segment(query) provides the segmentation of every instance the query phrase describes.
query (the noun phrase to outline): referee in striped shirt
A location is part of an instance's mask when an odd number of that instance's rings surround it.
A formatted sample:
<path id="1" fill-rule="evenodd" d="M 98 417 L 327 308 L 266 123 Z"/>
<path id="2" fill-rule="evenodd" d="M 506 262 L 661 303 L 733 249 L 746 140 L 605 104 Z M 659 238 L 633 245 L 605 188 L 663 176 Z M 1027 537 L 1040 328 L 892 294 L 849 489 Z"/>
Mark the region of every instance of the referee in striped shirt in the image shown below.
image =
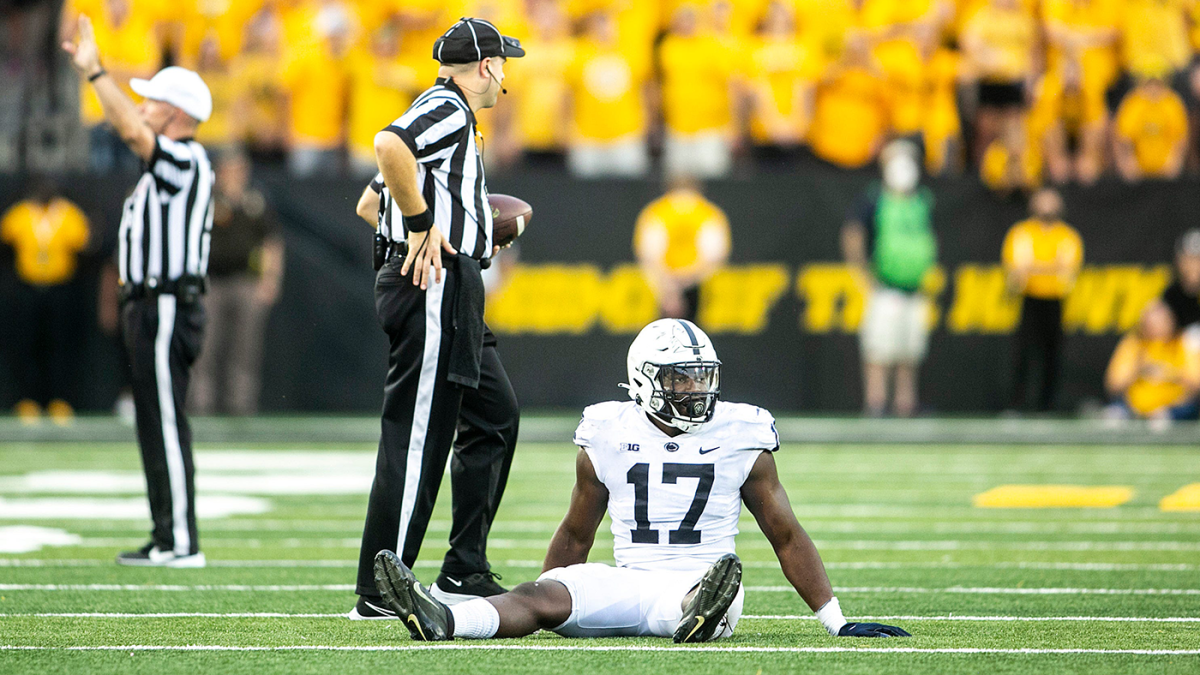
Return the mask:
<path id="1" fill-rule="evenodd" d="M 191 436 L 184 409 L 190 367 L 199 352 L 205 316 L 200 302 L 207 265 L 212 218 L 213 172 L 204 148 L 192 139 L 198 124 L 209 118 L 213 102 L 208 88 L 196 73 L 176 66 L 163 69 L 150 80 L 133 79 L 129 85 L 146 100 L 136 107 L 102 66 L 89 18 L 80 16 L 78 43 L 63 43 L 77 71 L 93 85 L 107 120 L 146 168 L 124 206 L 119 232 L 119 262 L 122 328 L 131 368 L 138 438 L 146 476 L 153 526 L 150 542 L 139 550 L 119 554 L 116 562 L 129 566 L 204 567 L 205 559 L 198 546 L 195 514 Z"/>
<path id="2" fill-rule="evenodd" d="M 418 556 L 451 449 L 452 518 L 449 549 L 431 593 L 448 604 L 504 592 L 490 571 L 485 542 L 507 480 L 518 430 L 519 408 L 511 385 L 497 354 L 496 341 L 483 323 L 483 287 L 481 271 L 493 254 L 492 221 L 474 112 L 494 106 L 502 90 L 504 60 L 525 55 L 517 40 L 504 36 L 488 21 L 464 17 L 435 42 L 432 55 L 441 64 L 436 84 L 419 96 L 405 113 L 374 138 L 380 174 L 359 200 L 358 215 L 377 225 L 376 315 L 390 339 L 389 367 L 385 382 L 380 447 L 361 548 L 356 590 L 359 597 L 349 619 L 395 618 L 377 595 L 373 569 L 374 556 L 381 550 L 395 550 L 410 568 Z"/>

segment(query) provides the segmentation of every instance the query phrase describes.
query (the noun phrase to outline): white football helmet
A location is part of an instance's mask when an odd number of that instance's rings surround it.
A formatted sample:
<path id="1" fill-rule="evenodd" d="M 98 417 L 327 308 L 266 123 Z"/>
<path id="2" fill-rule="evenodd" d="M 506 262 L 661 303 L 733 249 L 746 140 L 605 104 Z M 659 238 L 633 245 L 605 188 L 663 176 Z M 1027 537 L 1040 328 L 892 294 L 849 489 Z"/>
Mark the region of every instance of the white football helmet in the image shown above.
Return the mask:
<path id="1" fill-rule="evenodd" d="M 631 397 L 643 411 L 685 432 L 693 432 L 712 419 L 719 394 L 720 362 L 710 339 L 699 327 L 689 321 L 680 319 L 660 319 L 645 326 L 632 343 L 627 358 L 629 384 L 625 385 Z"/>

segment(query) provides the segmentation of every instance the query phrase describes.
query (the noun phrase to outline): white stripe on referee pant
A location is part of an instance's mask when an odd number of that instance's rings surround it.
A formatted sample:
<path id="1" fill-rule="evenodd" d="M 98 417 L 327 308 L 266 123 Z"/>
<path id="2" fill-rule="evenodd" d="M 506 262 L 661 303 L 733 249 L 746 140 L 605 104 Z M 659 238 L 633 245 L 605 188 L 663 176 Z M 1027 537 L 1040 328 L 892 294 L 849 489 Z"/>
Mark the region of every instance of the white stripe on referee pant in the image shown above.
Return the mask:
<path id="1" fill-rule="evenodd" d="M 176 317 L 177 301 L 176 296 L 164 293 L 158 296 L 158 326 L 155 344 L 155 372 L 159 402 L 163 441 L 171 498 L 174 550 L 177 555 L 188 555 L 190 551 L 190 535 L 188 527 L 188 499 L 185 470 L 177 422 L 172 379 L 170 368 L 170 354 Z"/>
<path id="2" fill-rule="evenodd" d="M 397 555 L 403 556 L 407 532 L 417 497 L 420 483 L 424 449 L 426 442 L 436 382 L 442 335 L 441 314 L 445 285 L 448 281 L 449 270 L 444 269 L 441 283 L 431 278 L 425 293 L 425 338 L 421 369 L 419 374 L 408 449 L 396 551 Z"/>

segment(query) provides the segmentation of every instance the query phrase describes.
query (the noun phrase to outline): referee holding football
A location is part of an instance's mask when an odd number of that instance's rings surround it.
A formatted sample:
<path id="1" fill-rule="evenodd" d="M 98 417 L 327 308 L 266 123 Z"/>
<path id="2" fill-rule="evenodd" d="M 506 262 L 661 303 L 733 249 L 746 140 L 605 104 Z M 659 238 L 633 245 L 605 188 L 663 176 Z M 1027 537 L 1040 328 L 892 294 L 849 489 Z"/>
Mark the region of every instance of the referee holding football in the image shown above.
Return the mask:
<path id="1" fill-rule="evenodd" d="M 145 471 L 153 525 L 151 540 L 142 549 L 119 554 L 116 562 L 129 566 L 203 567 L 206 561 L 197 541 L 191 434 L 184 410 L 190 368 L 199 353 L 205 317 L 200 301 L 207 267 L 212 218 L 213 171 L 204 148 L 192 139 L 198 125 L 209 118 L 213 108 L 210 90 L 195 72 L 174 66 L 161 70 L 150 80 L 133 79 L 129 85 L 146 100 L 136 107 L 102 66 L 90 19 L 80 16 L 78 43 L 63 43 L 76 70 L 92 84 L 107 120 L 146 168 L 124 205 L 119 231 L 119 270 L 122 329 L 131 369 L 138 439 Z"/>
<path id="2" fill-rule="evenodd" d="M 449 549 L 431 593 L 447 604 L 503 593 L 486 558 L 486 540 L 506 483 L 518 430 L 520 408 L 483 317 L 484 293 L 481 271 L 493 254 L 492 221 L 474 112 L 494 106 L 502 90 L 504 60 L 525 55 L 517 40 L 504 36 L 488 21 L 464 17 L 434 42 L 433 57 L 441 64 L 436 84 L 419 96 L 407 111 L 374 138 L 379 174 L 362 196 L 357 213 L 376 224 L 376 316 L 390 339 L 389 367 L 385 381 L 380 444 L 363 536 L 356 587 L 358 602 L 348 616 L 352 619 L 396 618 L 378 596 L 372 565 L 379 550 L 394 550 L 410 568 L 418 556 L 452 445 L 451 484 L 453 502 Z"/>

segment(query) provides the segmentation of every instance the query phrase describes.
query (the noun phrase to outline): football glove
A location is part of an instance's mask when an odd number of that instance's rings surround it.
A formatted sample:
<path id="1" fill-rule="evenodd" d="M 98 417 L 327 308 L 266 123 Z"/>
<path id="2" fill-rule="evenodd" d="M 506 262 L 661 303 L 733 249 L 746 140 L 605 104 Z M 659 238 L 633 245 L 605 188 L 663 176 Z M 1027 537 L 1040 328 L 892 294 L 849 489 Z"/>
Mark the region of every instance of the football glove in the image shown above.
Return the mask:
<path id="1" fill-rule="evenodd" d="M 851 622 L 844 625 L 839 631 L 838 637 L 911 637 L 909 633 L 901 628 L 877 623 L 871 623 Z"/>

